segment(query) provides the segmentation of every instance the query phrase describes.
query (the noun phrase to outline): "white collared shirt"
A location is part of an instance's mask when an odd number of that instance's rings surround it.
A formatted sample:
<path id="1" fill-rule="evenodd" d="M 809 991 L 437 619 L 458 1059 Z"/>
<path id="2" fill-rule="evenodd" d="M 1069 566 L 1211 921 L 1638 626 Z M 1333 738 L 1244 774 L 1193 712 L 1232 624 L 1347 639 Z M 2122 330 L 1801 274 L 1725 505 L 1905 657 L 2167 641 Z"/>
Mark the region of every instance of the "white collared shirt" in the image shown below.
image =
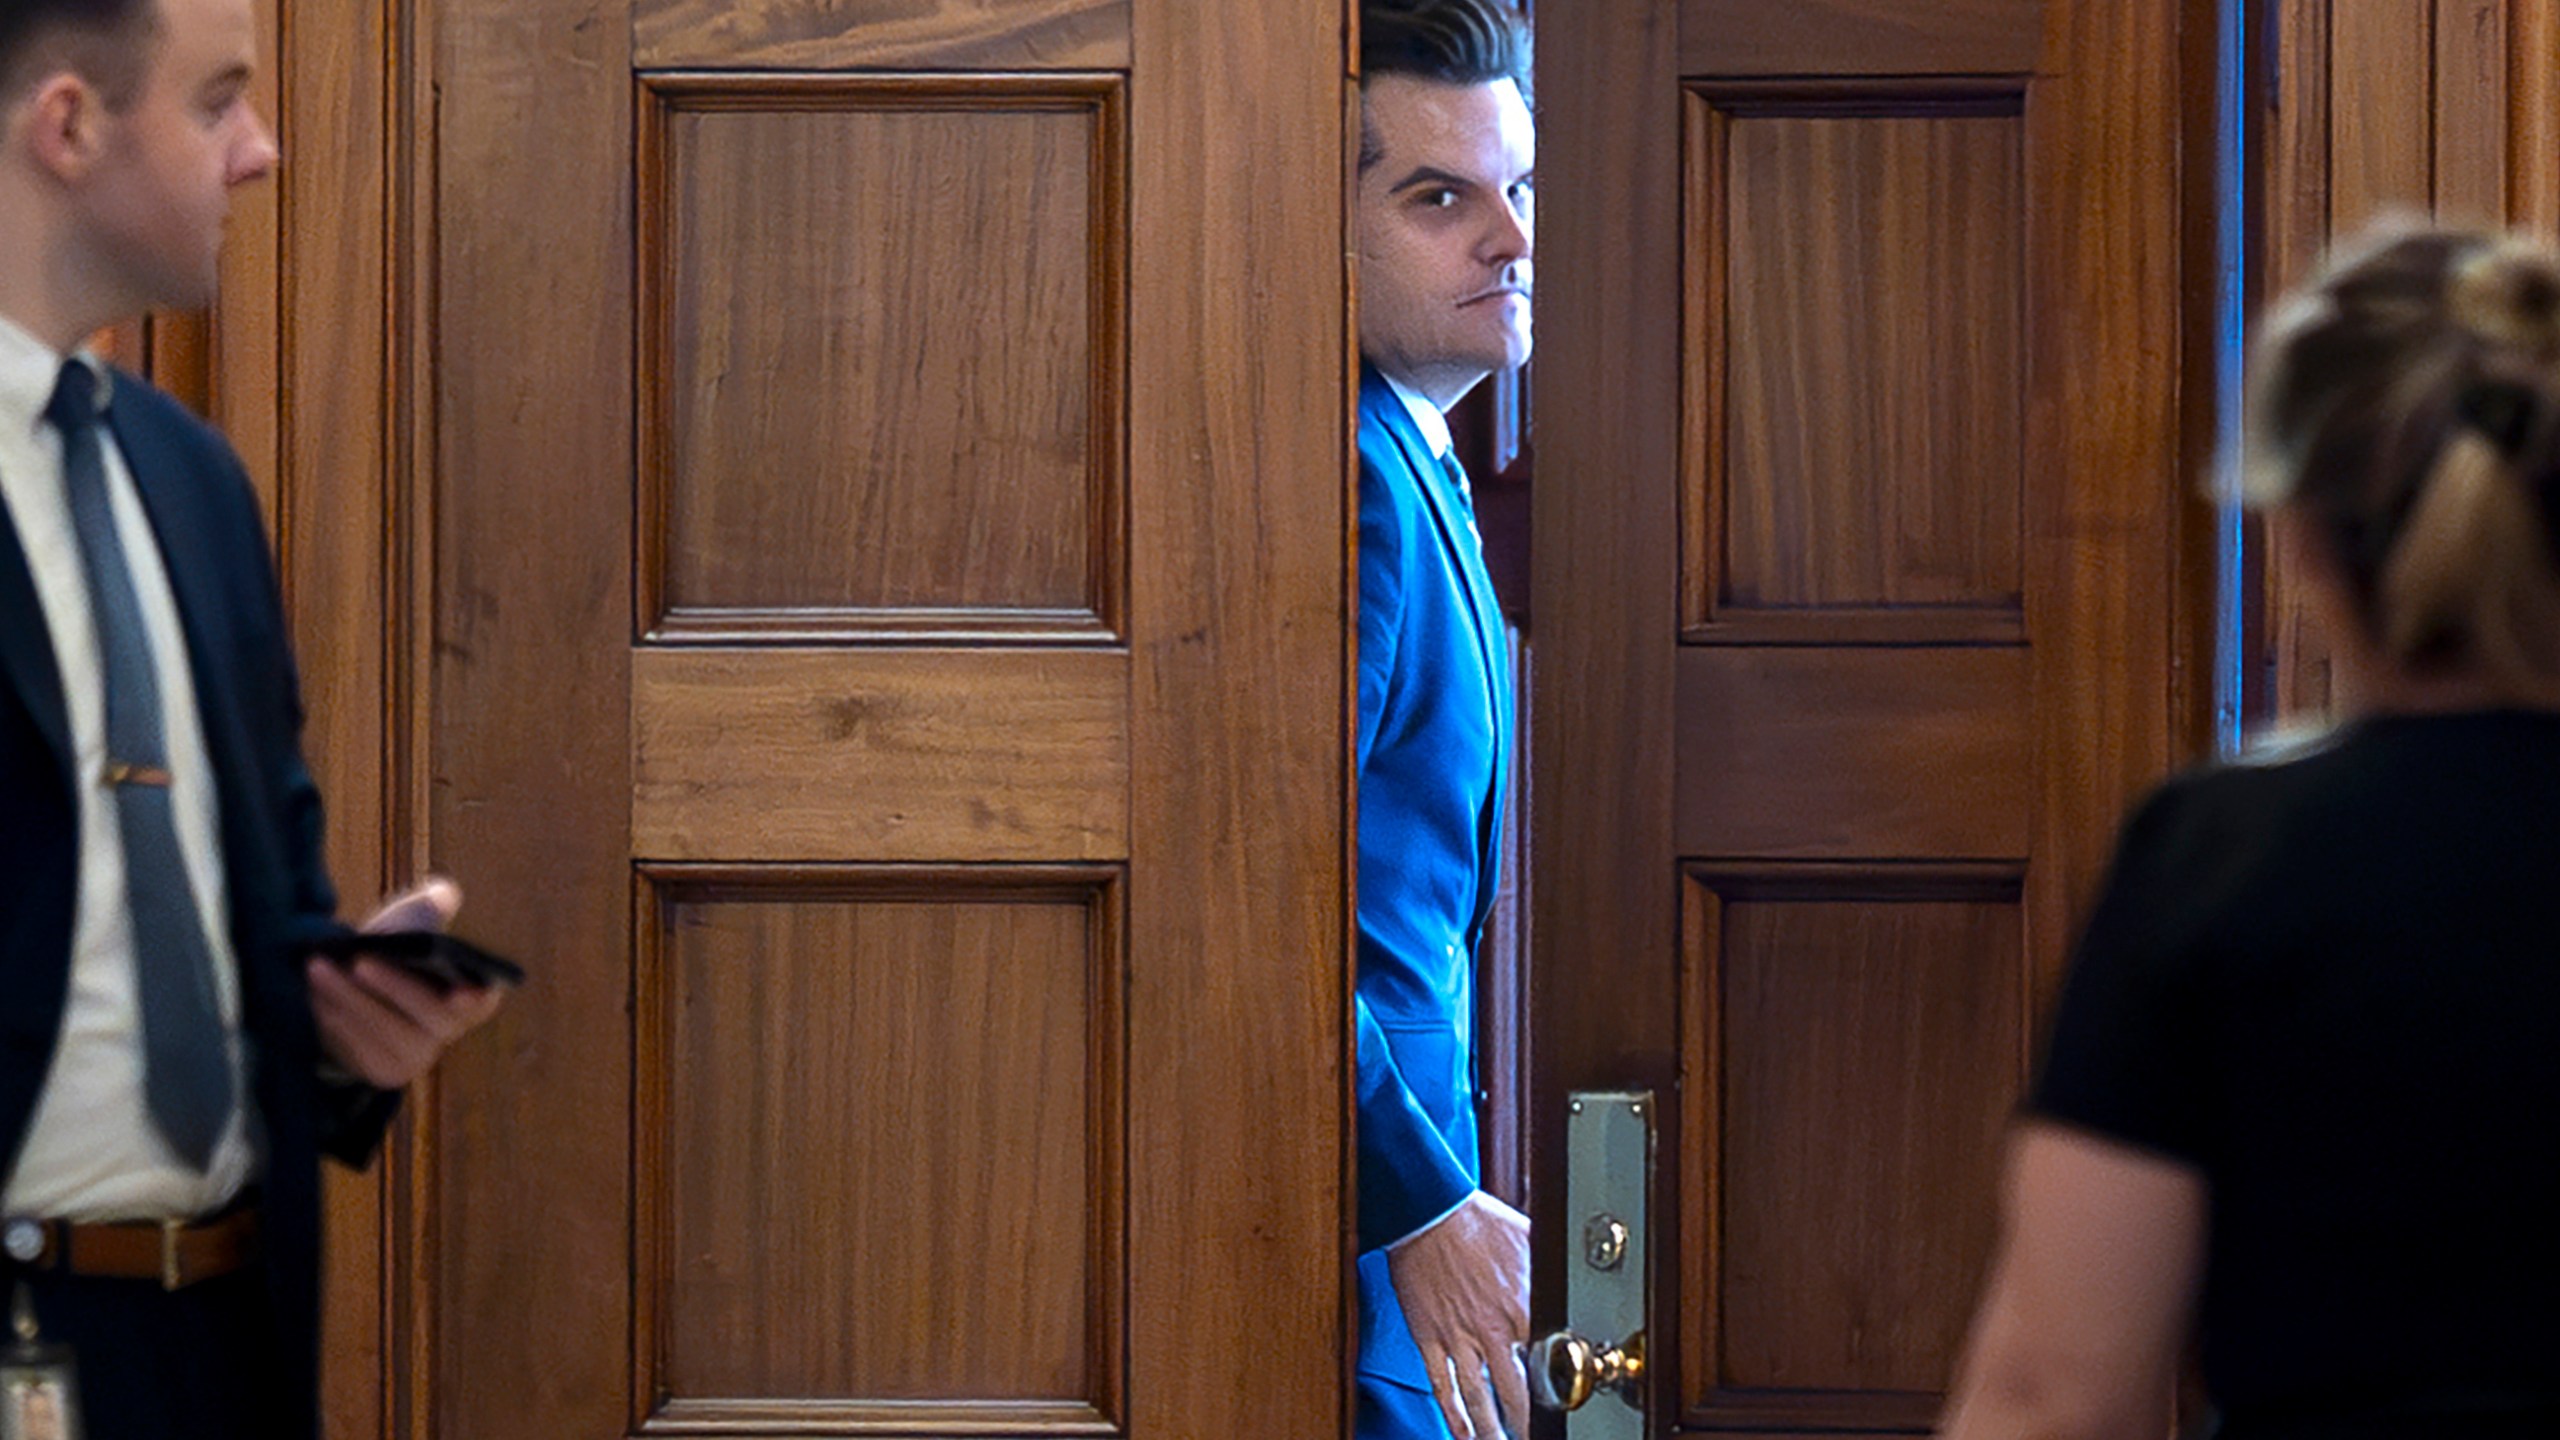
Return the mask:
<path id="1" fill-rule="evenodd" d="M 172 1155 L 147 1114 L 135 964 L 120 825 L 104 775 L 106 752 L 102 675 L 86 577 L 64 487 L 62 436 L 43 418 L 65 357 L 0 317 L 0 512 L 13 526 L 28 565 L 62 682 L 76 769 L 79 861 L 68 998 L 52 1066 L 0 1206 L 6 1213 L 85 1221 L 203 1215 L 219 1209 L 245 1186 L 257 1162 L 237 1108 L 206 1172 L 199 1174 Z M 229 1038 L 235 1076 L 243 1075 L 236 959 L 230 942 L 217 800 L 179 614 L 162 555 L 121 450 L 111 431 L 101 434 L 110 502 L 154 656 L 162 700 L 178 842 L 214 963 L 218 1004 Z"/>
<path id="2" fill-rule="evenodd" d="M 1405 405 L 1435 459 L 1446 462 L 1454 451 L 1454 440 L 1444 412 L 1427 398 L 1381 371 L 1390 389 Z"/>

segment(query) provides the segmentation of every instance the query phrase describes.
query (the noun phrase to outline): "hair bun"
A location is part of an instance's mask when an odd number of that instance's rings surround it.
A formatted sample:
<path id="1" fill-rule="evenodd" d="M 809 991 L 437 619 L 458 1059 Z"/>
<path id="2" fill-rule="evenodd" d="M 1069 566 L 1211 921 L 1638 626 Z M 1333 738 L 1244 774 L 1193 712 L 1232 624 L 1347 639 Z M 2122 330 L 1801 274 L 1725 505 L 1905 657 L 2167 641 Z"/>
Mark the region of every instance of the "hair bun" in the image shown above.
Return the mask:
<path id="1" fill-rule="evenodd" d="M 2448 303 L 2458 322 L 2489 345 L 2519 353 L 2538 365 L 2560 364 L 2560 256 L 2534 243 L 2513 238 L 2503 240 L 2455 269 Z"/>

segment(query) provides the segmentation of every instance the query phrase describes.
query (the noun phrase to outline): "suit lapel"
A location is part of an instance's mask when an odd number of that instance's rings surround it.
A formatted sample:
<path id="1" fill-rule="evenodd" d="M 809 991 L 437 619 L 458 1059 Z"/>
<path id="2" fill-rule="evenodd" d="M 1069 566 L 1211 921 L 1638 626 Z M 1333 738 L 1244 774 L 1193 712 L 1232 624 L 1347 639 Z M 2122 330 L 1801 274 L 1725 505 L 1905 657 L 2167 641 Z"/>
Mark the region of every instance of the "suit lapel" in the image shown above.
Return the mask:
<path id="1" fill-rule="evenodd" d="M 1490 875 L 1499 839 L 1501 813 L 1510 758 L 1506 746 L 1512 732 L 1508 672 L 1499 649 L 1499 613 L 1482 560 L 1480 541 L 1474 541 L 1449 478 L 1415 427 L 1400 398 L 1387 388 L 1381 403 L 1388 428 L 1425 495 L 1450 563 L 1460 578 L 1490 706 L 1496 747 L 1490 793 L 1478 836 L 1482 873 Z M 1490 913 L 1496 887 L 1483 885 L 1474 919 L 1479 928 Z"/>
<path id="2" fill-rule="evenodd" d="M 0 509 L 0 673 L 28 711 L 48 745 L 66 780 L 71 776 L 74 760 L 62 682 L 41 606 L 15 524 Z"/>

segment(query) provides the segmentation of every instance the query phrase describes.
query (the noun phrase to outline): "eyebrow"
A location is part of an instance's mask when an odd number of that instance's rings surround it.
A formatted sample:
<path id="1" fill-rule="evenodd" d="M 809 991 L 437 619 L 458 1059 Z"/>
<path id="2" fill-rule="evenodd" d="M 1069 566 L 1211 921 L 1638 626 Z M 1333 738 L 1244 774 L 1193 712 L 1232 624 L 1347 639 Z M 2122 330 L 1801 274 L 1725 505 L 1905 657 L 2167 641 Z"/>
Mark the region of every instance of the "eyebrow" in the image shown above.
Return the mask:
<path id="1" fill-rule="evenodd" d="M 1399 194 L 1424 183 L 1434 183 L 1455 188 L 1472 188 L 1476 183 L 1464 177 L 1433 167 L 1426 166 L 1418 168 L 1401 181 L 1390 188 L 1389 194 Z"/>

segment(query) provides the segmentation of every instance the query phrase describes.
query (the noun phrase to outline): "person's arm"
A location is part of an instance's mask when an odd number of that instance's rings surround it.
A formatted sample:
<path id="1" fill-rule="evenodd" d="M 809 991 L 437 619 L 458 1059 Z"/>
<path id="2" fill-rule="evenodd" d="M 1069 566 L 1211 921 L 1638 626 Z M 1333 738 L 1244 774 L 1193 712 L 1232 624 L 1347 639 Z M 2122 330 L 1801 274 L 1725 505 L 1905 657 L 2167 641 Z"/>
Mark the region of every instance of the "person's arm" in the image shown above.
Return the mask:
<path id="1" fill-rule="evenodd" d="M 2013 1440 L 2024 1435 L 2060 1440 L 2159 1440 L 2170 1434 L 2177 1368 L 2200 1276 L 2207 1215 L 2206 1181 L 2188 1164 L 2053 1123 L 2029 1120 L 2013 1138 L 2004 1184 L 2003 1233 L 1940 1434 L 1941 1440 Z"/>
<path id="2" fill-rule="evenodd" d="M 1515 1351 L 1527 1328 L 1528 1222 L 1518 1211 L 1480 1190 L 1394 1065 L 1385 1035 L 1365 1000 L 1355 1000 L 1359 1244 L 1362 1251 L 1385 1249 L 1397 1296 L 1447 1424 L 1456 1437 L 1499 1437 L 1506 1416 L 1514 1433 L 1526 1433 L 1526 1381 Z M 1413 552 L 1406 533 L 1411 518 L 1381 475 L 1364 460 L 1361 477 L 1360 593 L 1355 774 L 1365 781 L 1395 688 L 1398 644 Z"/>

